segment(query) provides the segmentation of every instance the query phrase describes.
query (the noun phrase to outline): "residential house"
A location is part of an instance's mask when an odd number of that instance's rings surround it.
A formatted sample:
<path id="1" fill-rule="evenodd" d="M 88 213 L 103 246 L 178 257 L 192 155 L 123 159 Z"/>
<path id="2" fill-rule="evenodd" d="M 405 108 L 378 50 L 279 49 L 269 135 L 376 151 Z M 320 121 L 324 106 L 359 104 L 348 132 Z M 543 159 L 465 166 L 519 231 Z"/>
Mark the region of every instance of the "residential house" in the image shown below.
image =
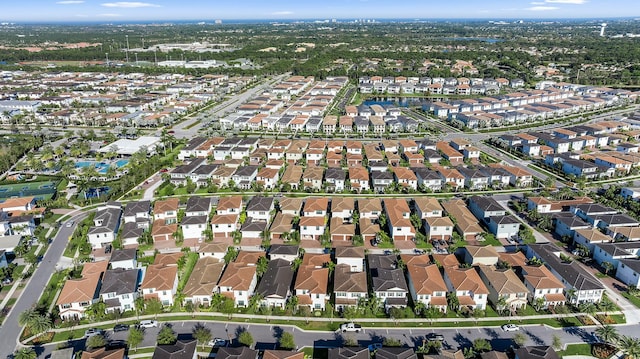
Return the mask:
<path id="1" fill-rule="evenodd" d="M 333 246 L 351 245 L 351 241 L 355 232 L 355 224 L 348 222 L 344 222 L 344 219 L 337 217 L 332 217 L 330 221 L 330 236 Z"/>
<path id="2" fill-rule="evenodd" d="M 319 191 L 322 189 L 322 185 L 324 176 L 324 167 L 315 167 L 309 166 L 304 172 L 302 177 L 303 185 L 303 189 L 309 189 Z"/>
<path id="3" fill-rule="evenodd" d="M 432 263 L 427 255 L 403 255 L 402 258 L 406 266 L 409 291 L 413 299 L 414 303 L 422 302 L 428 308 L 433 307 L 441 311 L 446 313 L 447 309 L 447 288 L 437 265 Z"/>
<path id="4" fill-rule="evenodd" d="M 367 276 L 366 272 L 360 271 L 352 271 L 353 266 L 343 263 L 338 263 L 334 270 L 333 290 L 335 301 L 334 306 L 337 311 L 343 311 L 346 306 L 356 306 L 361 299 L 366 299 L 368 294 L 367 283 Z M 343 248 L 347 249 L 348 247 L 338 247 L 337 250 Z"/>
<path id="5" fill-rule="evenodd" d="M 573 304 L 579 304 L 587 302 L 598 303 L 602 298 L 602 294 L 605 290 L 604 286 L 582 267 L 579 263 L 572 261 L 568 261 L 560 257 L 561 249 L 552 244 L 530 244 L 527 248 L 526 256 L 530 259 L 534 257 L 540 259 L 549 270 L 561 281 L 564 286 L 564 293 L 568 301 Z"/>
<path id="6" fill-rule="evenodd" d="M 369 172 L 363 167 L 349 167 L 348 171 L 348 175 L 350 183 L 350 186 L 353 191 L 359 192 L 371 190 L 369 178 Z"/>
<path id="7" fill-rule="evenodd" d="M 442 217 L 443 213 L 443 209 L 439 202 L 437 198 L 431 197 L 417 197 L 413 199 L 413 205 L 414 211 L 419 218 L 424 219 L 431 217 Z"/>
<path id="8" fill-rule="evenodd" d="M 278 259 L 282 259 L 292 263 L 295 259 L 299 257 L 299 247 L 296 245 L 288 245 L 274 244 L 270 246 L 268 253 L 270 260 Z"/>
<path id="9" fill-rule="evenodd" d="M 81 273 L 81 278 L 77 279 L 70 279 L 66 281 L 57 299 L 56 304 L 59 310 L 60 316 L 63 320 L 78 320 L 84 318 L 84 313 L 86 308 L 98 301 L 100 297 L 99 293 L 102 283 L 103 273 L 107 270 L 108 262 L 106 261 L 95 262 L 85 263 Z"/>
<path id="10" fill-rule="evenodd" d="M 357 200 L 359 217 L 361 218 L 378 219 L 382 211 L 382 206 L 380 200 L 376 198 L 370 198 L 372 199 L 365 198 L 361 198 Z"/>
<path id="11" fill-rule="evenodd" d="M 177 265 L 152 264 L 147 267 L 140 289 L 145 300 L 152 299 L 156 299 L 166 306 L 172 306 L 174 303 L 174 298 L 177 291 L 178 282 L 178 278 L 177 274 L 178 270 Z"/>
<path id="12" fill-rule="evenodd" d="M 441 203 L 446 213 L 450 216 L 455 219 L 455 229 L 464 239 L 475 239 L 477 235 L 484 232 L 478 221 L 472 213 L 467 207 L 464 201 L 460 199 L 452 199 Z"/>
<path id="13" fill-rule="evenodd" d="M 257 284 L 256 264 L 259 258 L 265 255 L 263 252 L 252 252 L 240 251 L 235 261 L 229 263 L 226 267 L 218 283 L 218 292 L 234 301 L 236 307 L 245 307 L 249 305 L 249 299 L 253 294 Z"/>
<path id="14" fill-rule="evenodd" d="M 364 263 L 365 255 L 363 247 L 336 247 L 335 250 L 336 265 L 340 265 L 343 264 L 348 266 L 350 272 L 360 272 L 364 271 Z"/>
<path id="15" fill-rule="evenodd" d="M 165 224 L 170 224 L 177 223 L 177 216 L 179 205 L 179 198 L 170 198 L 165 200 L 158 200 L 154 203 L 153 212 L 153 217 L 154 221 L 159 220 L 163 220 Z"/>
<path id="16" fill-rule="evenodd" d="M 481 265 L 479 268 L 479 274 L 485 285 L 489 291 L 488 300 L 498 309 L 502 309 L 501 300 L 504 300 L 504 306 L 512 312 L 520 308 L 525 308 L 527 304 L 527 300 L 529 291 L 523 283 L 511 268 L 500 269 L 493 266 L 485 266 Z"/>
<path id="17" fill-rule="evenodd" d="M 301 211 L 303 204 L 303 199 L 299 198 L 289 197 L 283 197 L 279 199 L 278 206 L 280 211 L 284 214 L 289 214 L 293 216 L 301 216 Z"/>
<path id="18" fill-rule="evenodd" d="M 474 268 L 444 267 L 444 273 L 443 278 L 447 286 L 449 292 L 455 293 L 461 308 L 465 308 L 472 310 L 477 308 L 482 310 L 486 309 L 487 299 L 489 292 L 478 274 Z"/>
<path id="19" fill-rule="evenodd" d="M 183 290 L 184 299 L 183 300 L 184 303 L 192 303 L 195 305 L 202 305 L 208 307 L 221 275 L 226 263 L 222 260 L 213 256 L 203 256 L 198 259 Z"/>
<path id="20" fill-rule="evenodd" d="M 453 232 L 454 225 L 452 220 L 448 217 L 429 217 L 424 220 L 425 231 L 427 234 L 427 238 L 431 240 L 435 239 L 449 241 L 452 236 Z"/>
<path id="21" fill-rule="evenodd" d="M 372 291 L 376 297 L 380 298 L 385 310 L 395 307 L 404 308 L 407 304 L 407 295 L 409 291 L 402 269 L 398 267 L 397 260 L 395 255 L 388 255 L 370 254 L 368 257 L 369 272 L 371 279 Z"/>
<path id="22" fill-rule="evenodd" d="M 495 216 L 489 217 L 487 226 L 488 226 L 490 232 L 498 239 L 502 239 L 515 238 L 518 234 L 520 229 L 521 223 L 517 218 L 512 215 L 508 215 L 504 216 Z"/>
<path id="23" fill-rule="evenodd" d="M 135 310 L 135 300 L 138 296 L 138 286 L 140 282 L 140 269 L 126 269 L 118 268 L 116 269 L 105 270 L 100 291 L 100 295 L 106 306 L 106 312 L 112 312 L 117 311 L 122 313 L 131 310 Z"/>
<path id="24" fill-rule="evenodd" d="M 331 212 L 332 218 L 339 218 L 346 222 L 350 222 L 352 218 L 355 207 L 355 200 L 351 197 L 331 197 Z"/>
<path id="25" fill-rule="evenodd" d="M 283 259 L 278 258 L 269 261 L 267 269 L 260 281 L 255 292 L 261 295 L 261 305 L 264 306 L 284 309 L 286 302 L 291 294 L 291 287 L 294 274 L 291 263 Z"/>
<path id="26" fill-rule="evenodd" d="M 389 199 L 384 199 L 384 207 L 391 236 L 393 240 L 407 240 L 415 238 L 415 230 L 409 219 L 410 217 L 410 209 L 405 199 Z"/>
<path id="27" fill-rule="evenodd" d="M 151 207 L 150 201 L 145 200 L 143 201 L 138 201 L 130 202 L 125 206 L 123 214 L 123 221 L 126 225 L 126 223 L 135 223 L 136 227 L 143 228 L 147 228 L 149 227 Z"/>
<path id="28" fill-rule="evenodd" d="M 152 359 L 198 359 L 197 346 L 197 340 L 193 339 L 178 339 L 174 344 L 166 345 L 158 344 L 155 348 L 153 354 Z"/>
<path id="29" fill-rule="evenodd" d="M 515 359 L 560 359 L 560 357 L 554 349 L 550 346 L 525 346 L 514 350 L 515 352 Z"/>
<path id="30" fill-rule="evenodd" d="M 499 257 L 498 253 L 493 246 L 464 246 L 464 262 L 469 264 L 473 266 L 482 265 L 488 266 L 497 264 Z"/>
<path id="31" fill-rule="evenodd" d="M 337 168 L 331 167 L 326 169 L 325 175 L 326 191 L 331 192 L 341 192 L 345 190 L 346 174 L 342 168 Z"/>
<path id="32" fill-rule="evenodd" d="M 275 210 L 275 205 L 273 197 L 269 197 L 255 196 L 247 203 L 246 210 L 247 217 L 251 217 L 255 220 L 268 221 L 271 219 L 271 212 Z"/>
<path id="33" fill-rule="evenodd" d="M 532 305 L 536 305 L 537 301 L 542 300 L 543 308 L 547 308 L 566 304 L 566 298 L 563 293 L 564 291 L 564 286 L 562 282 L 552 274 L 550 270 L 545 266 L 527 265 L 521 267 L 521 271 L 524 283 L 529 291 L 528 299 Z"/>
<path id="34" fill-rule="evenodd" d="M 298 306 L 306 306 L 313 310 L 324 310 L 330 297 L 328 293 L 328 286 L 329 268 L 322 266 L 305 264 L 303 263 L 298 269 L 294 286 L 295 294 L 298 298 Z M 305 257 L 314 255 L 305 254 Z"/>
<path id="35" fill-rule="evenodd" d="M 111 245 L 119 230 L 122 210 L 119 204 L 111 204 L 107 203 L 106 207 L 99 208 L 93 220 L 94 224 L 93 226 L 89 228 L 88 235 L 88 240 L 93 249 L 103 248 Z"/>
<path id="36" fill-rule="evenodd" d="M 132 248 L 130 249 L 115 249 L 112 253 L 109 262 L 111 269 L 115 269 L 119 268 L 124 269 L 132 269 L 137 268 L 137 250 Z"/>

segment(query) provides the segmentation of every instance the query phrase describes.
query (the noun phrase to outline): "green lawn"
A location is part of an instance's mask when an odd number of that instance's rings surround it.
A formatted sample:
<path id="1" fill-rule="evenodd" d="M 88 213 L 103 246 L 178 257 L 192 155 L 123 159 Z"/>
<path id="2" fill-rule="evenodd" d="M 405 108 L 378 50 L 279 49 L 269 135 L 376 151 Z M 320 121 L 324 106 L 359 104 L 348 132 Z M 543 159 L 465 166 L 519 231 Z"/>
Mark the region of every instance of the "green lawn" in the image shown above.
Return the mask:
<path id="1" fill-rule="evenodd" d="M 569 344 L 566 346 L 566 350 L 562 351 L 558 351 L 558 353 L 561 357 L 565 356 L 578 355 L 592 356 L 591 349 L 591 345 L 589 344 L 583 343 L 585 344 Z"/>
<path id="2" fill-rule="evenodd" d="M 640 298 L 632 295 L 627 292 L 622 292 L 621 294 L 633 304 L 637 307 L 640 308 Z"/>

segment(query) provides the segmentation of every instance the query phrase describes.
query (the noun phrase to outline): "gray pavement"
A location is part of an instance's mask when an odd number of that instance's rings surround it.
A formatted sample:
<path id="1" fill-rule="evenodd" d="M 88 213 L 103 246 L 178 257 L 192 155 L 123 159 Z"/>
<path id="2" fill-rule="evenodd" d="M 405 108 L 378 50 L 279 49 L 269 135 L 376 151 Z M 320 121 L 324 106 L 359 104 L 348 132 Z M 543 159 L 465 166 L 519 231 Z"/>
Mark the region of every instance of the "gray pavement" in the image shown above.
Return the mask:
<path id="1" fill-rule="evenodd" d="M 442 334 L 445 338 L 444 347 L 452 349 L 467 347 L 476 339 L 483 338 L 490 341 L 495 350 L 505 350 L 514 344 L 513 339 L 515 332 L 504 332 L 498 327 L 462 328 L 429 328 L 426 322 L 424 327 L 404 328 L 366 328 L 360 333 L 339 333 L 323 331 L 305 331 L 293 326 L 283 325 L 230 323 L 214 321 L 179 321 L 170 323 L 174 331 L 180 336 L 189 336 L 194 325 L 199 322 L 205 324 L 212 332 L 212 336 L 231 340 L 233 345 L 237 344 L 235 340 L 241 331 L 246 330 L 252 334 L 256 348 L 265 349 L 274 348 L 278 339 L 283 332 L 292 332 L 298 347 L 333 347 L 340 346 L 346 337 L 356 339 L 359 345 L 365 346 L 369 344 L 382 342 L 386 338 L 393 338 L 410 347 L 416 347 L 422 344 L 425 334 L 434 333 Z M 551 345 L 554 335 L 558 336 L 563 344 L 594 342 L 593 333 L 596 327 L 582 327 L 552 328 L 542 325 L 521 326 L 520 332 L 524 334 L 527 340 L 525 345 Z M 145 347 L 154 346 L 160 328 L 147 328 L 145 332 L 145 338 L 139 347 Z M 621 335 L 634 336 L 640 326 L 636 325 L 625 325 L 616 327 Z M 129 332 L 114 333 L 108 330 L 108 336 L 110 340 L 119 341 L 126 341 Z M 58 347 L 54 342 L 38 349 L 41 358 L 45 357 Z M 79 339 L 69 343 L 79 351 L 84 348 L 85 340 Z"/>
<path id="2" fill-rule="evenodd" d="M 18 324 L 18 317 L 20 313 L 32 307 L 36 304 L 48 282 L 50 277 L 56 270 L 58 262 L 62 255 L 70 237 L 78 223 L 81 220 L 88 214 L 80 213 L 71 218 L 75 221 L 74 227 L 68 227 L 63 223 L 33 275 L 28 282 L 0 329 L 0 358 L 6 357 L 13 353 L 18 341 L 20 333 L 22 329 Z"/>

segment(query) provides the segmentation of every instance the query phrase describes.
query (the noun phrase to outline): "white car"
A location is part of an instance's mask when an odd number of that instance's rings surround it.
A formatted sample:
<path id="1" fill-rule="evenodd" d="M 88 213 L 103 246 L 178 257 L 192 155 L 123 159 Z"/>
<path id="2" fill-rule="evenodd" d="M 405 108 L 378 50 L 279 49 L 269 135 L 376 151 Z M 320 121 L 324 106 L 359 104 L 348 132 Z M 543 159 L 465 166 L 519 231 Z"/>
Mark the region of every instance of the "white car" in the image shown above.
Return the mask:
<path id="1" fill-rule="evenodd" d="M 154 320 L 144 320 L 140 322 L 139 326 L 142 328 L 147 328 L 158 327 L 158 322 Z"/>
<path id="2" fill-rule="evenodd" d="M 74 221 L 73 220 L 68 222 L 67 221 L 66 226 L 67 228 L 71 228 L 74 224 Z"/>
<path id="3" fill-rule="evenodd" d="M 211 340 L 210 340 L 208 344 L 208 346 L 215 347 L 226 347 L 227 345 L 227 340 L 220 338 L 215 338 Z"/>
<path id="4" fill-rule="evenodd" d="M 501 326 L 502 330 L 506 332 L 519 331 L 520 328 L 517 325 L 513 324 L 505 324 Z"/>

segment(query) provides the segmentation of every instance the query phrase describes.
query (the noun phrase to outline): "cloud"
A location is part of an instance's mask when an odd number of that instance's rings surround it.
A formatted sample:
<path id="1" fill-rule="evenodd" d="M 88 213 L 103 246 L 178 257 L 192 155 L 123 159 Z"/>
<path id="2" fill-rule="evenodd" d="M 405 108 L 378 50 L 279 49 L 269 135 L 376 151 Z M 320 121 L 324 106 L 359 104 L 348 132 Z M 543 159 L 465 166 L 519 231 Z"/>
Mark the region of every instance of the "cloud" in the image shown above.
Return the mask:
<path id="1" fill-rule="evenodd" d="M 160 7 L 160 5 L 150 3 L 140 2 L 113 2 L 111 3 L 104 3 L 100 4 L 104 7 L 117 8 L 133 8 L 154 7 Z"/>
<path id="2" fill-rule="evenodd" d="M 104 14 L 99 14 L 96 16 L 103 17 L 118 17 L 122 16 L 121 14 L 111 13 L 102 13 Z"/>
<path id="3" fill-rule="evenodd" d="M 60 1 L 56 2 L 56 4 L 65 5 L 77 4 L 81 4 L 85 2 L 86 1 L 80 0 L 63 0 L 65 1 Z"/>
<path id="4" fill-rule="evenodd" d="M 587 3 L 587 0 L 545 0 L 546 3 L 569 4 L 580 5 Z"/>
<path id="5" fill-rule="evenodd" d="M 279 11 L 271 13 L 271 15 L 291 15 L 294 13 L 291 11 Z"/>
<path id="6" fill-rule="evenodd" d="M 544 5 L 547 3 L 543 2 L 531 2 L 531 5 Z"/>
<path id="7" fill-rule="evenodd" d="M 550 11 L 559 9 L 558 7 L 550 6 L 531 6 L 533 7 L 526 8 L 523 10 L 532 11 Z"/>

